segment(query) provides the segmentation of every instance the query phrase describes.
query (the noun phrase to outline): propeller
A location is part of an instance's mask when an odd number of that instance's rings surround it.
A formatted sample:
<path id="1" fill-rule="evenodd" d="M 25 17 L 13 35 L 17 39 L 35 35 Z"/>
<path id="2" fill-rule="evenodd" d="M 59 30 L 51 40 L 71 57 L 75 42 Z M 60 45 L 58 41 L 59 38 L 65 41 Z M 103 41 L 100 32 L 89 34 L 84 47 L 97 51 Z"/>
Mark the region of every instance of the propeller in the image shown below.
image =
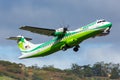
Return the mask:
<path id="1" fill-rule="evenodd" d="M 68 28 L 64 27 L 63 30 L 63 31 L 65 34 L 67 30 L 68 32 Z"/>
<path id="2" fill-rule="evenodd" d="M 69 25 L 65 26 L 63 28 L 64 31 L 62 32 L 66 33 L 67 30 L 68 32 Z"/>

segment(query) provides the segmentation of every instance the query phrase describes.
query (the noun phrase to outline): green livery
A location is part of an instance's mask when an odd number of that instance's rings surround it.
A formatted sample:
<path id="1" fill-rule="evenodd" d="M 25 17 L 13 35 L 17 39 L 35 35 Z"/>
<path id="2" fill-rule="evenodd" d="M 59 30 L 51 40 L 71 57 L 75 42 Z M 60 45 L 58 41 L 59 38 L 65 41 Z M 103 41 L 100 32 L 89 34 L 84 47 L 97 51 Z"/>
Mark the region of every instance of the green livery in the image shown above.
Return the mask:
<path id="1" fill-rule="evenodd" d="M 104 36 L 109 34 L 110 33 L 110 29 L 112 25 L 112 23 L 104 20 L 98 20 L 94 22 L 80 28 L 73 31 L 68 31 L 67 28 L 60 28 L 56 30 L 52 29 L 38 28 L 39 27 L 24 26 L 19 29 L 30 31 L 34 33 L 42 34 L 45 35 L 49 36 L 53 36 L 55 37 L 51 40 L 47 42 L 39 44 L 34 44 L 30 42 L 29 43 L 30 38 L 26 38 L 22 36 L 12 37 L 11 37 L 8 39 L 17 40 L 18 44 L 18 46 L 20 49 L 22 54 L 19 58 L 21 59 L 26 58 L 41 57 L 51 54 L 60 50 L 66 51 L 67 49 L 72 48 L 76 52 L 78 51 L 80 46 L 79 45 L 81 42 L 89 38 L 93 38 L 97 36 Z"/>

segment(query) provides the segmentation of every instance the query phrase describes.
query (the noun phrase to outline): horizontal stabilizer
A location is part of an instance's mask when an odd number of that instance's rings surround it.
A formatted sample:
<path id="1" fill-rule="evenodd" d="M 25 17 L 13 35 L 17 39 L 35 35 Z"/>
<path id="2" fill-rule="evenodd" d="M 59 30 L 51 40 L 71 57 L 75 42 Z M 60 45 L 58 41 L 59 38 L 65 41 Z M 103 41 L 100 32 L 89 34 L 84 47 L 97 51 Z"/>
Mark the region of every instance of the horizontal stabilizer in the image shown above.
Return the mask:
<path id="1" fill-rule="evenodd" d="M 12 37 L 6 38 L 9 40 L 18 40 L 22 37 L 20 36 L 16 36 L 18 37 Z M 33 39 L 25 37 L 24 38 L 29 41 Z"/>

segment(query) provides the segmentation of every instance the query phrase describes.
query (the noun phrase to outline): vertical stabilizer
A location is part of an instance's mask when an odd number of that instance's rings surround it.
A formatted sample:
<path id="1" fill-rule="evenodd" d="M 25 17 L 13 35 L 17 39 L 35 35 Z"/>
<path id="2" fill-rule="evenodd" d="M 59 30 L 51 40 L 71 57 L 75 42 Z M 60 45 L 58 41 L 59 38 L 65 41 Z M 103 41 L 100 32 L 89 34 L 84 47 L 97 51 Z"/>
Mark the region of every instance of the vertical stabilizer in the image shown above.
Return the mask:
<path id="1" fill-rule="evenodd" d="M 27 38 L 23 36 L 19 36 L 15 37 L 11 37 L 7 39 L 13 40 L 17 40 L 17 43 L 19 48 L 23 55 L 24 53 L 25 55 L 24 51 L 27 51 L 31 49 L 35 46 L 33 43 L 29 42 L 29 40 L 33 40 L 31 38 Z"/>
<path id="2" fill-rule="evenodd" d="M 18 46 L 21 51 L 25 51 L 31 49 L 33 45 L 34 47 L 34 44 L 33 44 L 27 40 L 27 39 L 22 36 L 17 36 L 20 37 L 17 42 L 18 44 Z"/>

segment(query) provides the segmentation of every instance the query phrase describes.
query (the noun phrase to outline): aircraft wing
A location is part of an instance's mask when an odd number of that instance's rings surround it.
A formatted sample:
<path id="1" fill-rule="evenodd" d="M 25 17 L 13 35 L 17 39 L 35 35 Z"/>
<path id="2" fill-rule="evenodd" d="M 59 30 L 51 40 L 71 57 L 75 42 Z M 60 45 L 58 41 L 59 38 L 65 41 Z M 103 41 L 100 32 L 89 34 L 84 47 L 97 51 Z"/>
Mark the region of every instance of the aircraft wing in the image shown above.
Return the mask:
<path id="1" fill-rule="evenodd" d="M 31 32 L 40 34 L 50 36 L 54 36 L 55 30 L 53 29 L 40 28 L 36 27 L 28 26 L 23 26 L 19 29 L 30 31 Z"/>

